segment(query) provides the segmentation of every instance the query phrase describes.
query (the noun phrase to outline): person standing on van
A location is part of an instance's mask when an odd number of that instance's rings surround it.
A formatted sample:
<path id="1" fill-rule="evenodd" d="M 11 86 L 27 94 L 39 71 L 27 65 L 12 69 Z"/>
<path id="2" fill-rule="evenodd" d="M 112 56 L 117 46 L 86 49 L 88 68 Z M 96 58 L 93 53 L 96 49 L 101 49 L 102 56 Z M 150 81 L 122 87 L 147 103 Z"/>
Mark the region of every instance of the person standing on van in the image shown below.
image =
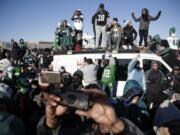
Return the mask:
<path id="1" fill-rule="evenodd" d="M 93 23 L 95 23 L 95 34 L 96 32 L 95 36 L 97 37 L 95 37 L 96 43 L 95 41 L 96 48 L 102 47 L 100 48 L 104 49 L 106 48 L 107 38 L 106 27 L 108 19 L 110 16 L 109 17 L 109 12 L 104 9 L 104 4 L 101 3 L 99 6 L 99 9 L 98 10 L 93 17 Z M 100 39 L 102 33 L 102 39 L 100 47 L 99 44 Z"/>
<path id="2" fill-rule="evenodd" d="M 163 84 L 163 80 L 164 76 L 163 72 L 159 69 L 159 62 L 155 61 L 152 61 L 151 65 L 151 69 L 149 69 L 149 70 L 145 72 L 146 82 L 147 88 L 146 92 L 145 97 L 146 98 L 148 107 L 151 109 L 159 105 L 158 102 L 158 101 L 162 94 L 161 95 L 161 91 Z"/>
<path id="3" fill-rule="evenodd" d="M 158 19 L 160 17 L 161 13 L 161 11 L 159 11 L 157 15 L 154 17 L 153 18 L 150 14 L 149 16 L 149 12 L 147 8 L 143 8 L 145 9 L 142 9 L 142 13 L 140 17 L 136 18 L 138 17 L 135 17 L 134 12 L 132 12 L 132 18 L 135 20 L 133 21 L 140 22 L 139 27 L 139 34 L 140 38 L 139 42 L 139 46 L 141 46 L 144 39 L 144 44 L 146 48 L 148 45 L 147 39 L 148 35 L 150 21 L 154 21 Z"/>
<path id="4" fill-rule="evenodd" d="M 115 59 L 110 55 L 106 60 L 104 55 L 102 59 L 102 60 L 104 63 L 104 67 L 105 65 L 101 80 L 102 86 L 102 90 L 105 91 L 108 89 L 109 91 L 110 97 L 115 97 L 116 95 L 116 87 L 115 72 L 116 67 L 115 63 Z"/>
<path id="5" fill-rule="evenodd" d="M 76 9 L 78 10 L 75 10 L 75 12 L 71 19 L 74 23 L 73 25 L 74 25 L 75 40 L 74 47 L 75 50 L 81 50 L 82 46 L 82 42 L 83 30 L 83 22 L 84 18 L 82 13 L 80 9 Z"/>
<path id="6" fill-rule="evenodd" d="M 69 25 L 68 27 L 67 20 L 65 20 L 62 22 L 62 26 L 60 30 L 60 40 L 62 48 L 63 51 L 67 51 L 72 50 L 73 41 L 72 40 L 72 29 Z"/>

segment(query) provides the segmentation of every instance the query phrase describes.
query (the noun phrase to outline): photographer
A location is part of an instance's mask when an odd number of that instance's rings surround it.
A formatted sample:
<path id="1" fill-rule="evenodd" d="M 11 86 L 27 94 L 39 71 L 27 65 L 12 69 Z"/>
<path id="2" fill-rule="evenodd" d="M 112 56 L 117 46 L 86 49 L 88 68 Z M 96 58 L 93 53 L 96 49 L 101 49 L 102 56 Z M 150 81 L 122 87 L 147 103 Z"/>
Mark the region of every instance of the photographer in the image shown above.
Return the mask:
<path id="1" fill-rule="evenodd" d="M 85 92 L 92 96 L 93 105 L 88 111 L 76 110 L 74 113 L 80 116 L 84 116 L 90 119 L 94 120 L 97 125 L 97 126 L 96 130 L 93 130 L 95 135 L 100 135 L 103 133 L 123 134 L 128 135 L 134 134 L 135 135 L 143 135 L 143 133 L 135 126 L 129 120 L 122 118 L 120 120 L 116 114 L 114 109 L 109 103 L 109 101 L 105 94 L 96 89 L 87 89 L 83 91 L 87 91 Z M 70 134 L 77 135 L 86 134 L 90 132 L 82 132 L 84 131 L 86 127 L 82 127 L 79 129 L 71 127 L 64 127 L 63 125 L 64 121 L 63 117 L 67 111 L 68 108 L 59 104 L 58 102 L 61 102 L 61 98 L 54 95 L 51 95 L 46 105 L 46 115 L 40 121 L 38 125 L 38 130 L 37 135 L 47 135 L 58 134 L 56 135 L 63 134 Z M 78 125 L 81 123 L 73 123 Z M 76 125 L 73 126 L 76 127 Z"/>
<path id="2" fill-rule="evenodd" d="M 84 18 L 82 13 L 80 9 L 76 9 L 78 10 L 75 10 L 74 14 L 71 19 L 73 22 L 74 28 L 75 38 L 74 36 L 75 40 L 74 49 L 76 49 L 77 50 L 82 48 L 82 42 L 83 28 L 83 22 Z"/>
<path id="3" fill-rule="evenodd" d="M 117 52 L 121 43 L 121 38 L 123 31 L 121 26 L 118 22 L 118 19 L 117 18 L 113 18 L 113 19 L 112 23 L 108 26 L 106 28 L 107 31 L 110 31 L 110 35 L 108 37 L 108 41 L 110 45 L 109 44 L 108 49 L 113 50 Z"/>

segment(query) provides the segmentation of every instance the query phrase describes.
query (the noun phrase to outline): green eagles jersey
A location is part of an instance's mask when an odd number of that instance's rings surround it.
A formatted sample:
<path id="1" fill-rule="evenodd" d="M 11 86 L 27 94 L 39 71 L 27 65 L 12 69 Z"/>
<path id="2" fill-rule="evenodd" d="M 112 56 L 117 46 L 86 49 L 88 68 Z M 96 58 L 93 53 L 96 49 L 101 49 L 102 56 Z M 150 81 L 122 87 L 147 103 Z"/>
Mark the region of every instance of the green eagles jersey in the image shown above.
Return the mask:
<path id="1" fill-rule="evenodd" d="M 61 45 L 63 45 L 68 46 L 73 45 L 72 34 L 71 36 L 72 28 L 68 26 L 66 27 L 62 27 L 60 33 L 60 37 L 61 35 L 60 40 Z"/>
<path id="2" fill-rule="evenodd" d="M 109 86 L 114 84 L 115 82 L 115 65 L 109 65 L 111 66 L 107 66 L 104 70 L 102 75 L 102 79 L 101 80 L 102 84 L 106 85 L 110 85 Z"/>
<path id="3" fill-rule="evenodd" d="M 59 49 L 60 45 L 60 38 L 61 37 L 57 36 L 56 35 L 55 40 L 53 44 L 53 48 L 55 49 Z"/>

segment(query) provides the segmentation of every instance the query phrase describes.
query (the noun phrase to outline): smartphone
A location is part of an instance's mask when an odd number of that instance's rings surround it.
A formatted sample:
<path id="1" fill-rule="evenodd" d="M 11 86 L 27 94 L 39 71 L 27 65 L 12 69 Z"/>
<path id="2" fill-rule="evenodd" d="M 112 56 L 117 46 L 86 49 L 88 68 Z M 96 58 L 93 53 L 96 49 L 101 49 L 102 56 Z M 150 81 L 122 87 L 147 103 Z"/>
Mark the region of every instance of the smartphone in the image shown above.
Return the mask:
<path id="1" fill-rule="evenodd" d="M 44 70 L 41 74 L 41 79 L 43 83 L 47 83 L 60 84 L 61 82 L 61 77 L 59 72 L 45 71 Z"/>

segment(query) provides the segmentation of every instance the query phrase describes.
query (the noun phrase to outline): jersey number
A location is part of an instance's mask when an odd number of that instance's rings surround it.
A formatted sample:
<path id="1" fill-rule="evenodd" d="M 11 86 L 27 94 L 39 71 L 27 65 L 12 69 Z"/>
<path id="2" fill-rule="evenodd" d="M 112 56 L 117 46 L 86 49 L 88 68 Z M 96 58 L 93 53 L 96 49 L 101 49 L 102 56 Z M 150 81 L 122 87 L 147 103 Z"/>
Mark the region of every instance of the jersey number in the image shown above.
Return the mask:
<path id="1" fill-rule="evenodd" d="M 102 15 L 98 15 L 98 21 L 101 22 L 105 21 L 105 15 L 103 13 Z"/>
<path id="2" fill-rule="evenodd" d="M 104 76 L 105 78 L 109 78 L 110 76 L 110 71 L 109 70 L 105 70 L 104 72 Z"/>

